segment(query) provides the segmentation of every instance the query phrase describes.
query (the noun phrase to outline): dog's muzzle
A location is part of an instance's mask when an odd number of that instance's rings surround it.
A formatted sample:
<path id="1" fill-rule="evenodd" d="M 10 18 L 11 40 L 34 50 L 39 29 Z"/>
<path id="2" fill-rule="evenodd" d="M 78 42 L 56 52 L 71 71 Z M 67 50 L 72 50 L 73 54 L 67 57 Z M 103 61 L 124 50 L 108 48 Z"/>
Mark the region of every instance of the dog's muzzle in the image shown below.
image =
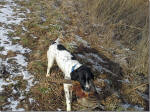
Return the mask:
<path id="1" fill-rule="evenodd" d="M 88 92 L 92 89 L 90 87 L 86 87 L 83 89 L 87 92 Z"/>
<path id="2" fill-rule="evenodd" d="M 94 85 L 93 81 L 90 81 L 90 83 L 85 85 L 84 90 L 84 91 L 88 92 L 92 91 L 96 91 L 95 85 Z"/>

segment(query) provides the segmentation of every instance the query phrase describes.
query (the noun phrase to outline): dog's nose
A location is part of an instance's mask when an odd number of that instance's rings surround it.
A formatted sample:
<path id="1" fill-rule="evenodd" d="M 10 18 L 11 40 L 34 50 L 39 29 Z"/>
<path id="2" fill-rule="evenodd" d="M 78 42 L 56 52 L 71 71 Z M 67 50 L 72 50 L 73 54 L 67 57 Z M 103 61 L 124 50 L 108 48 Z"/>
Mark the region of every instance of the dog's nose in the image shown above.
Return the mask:
<path id="1" fill-rule="evenodd" d="M 85 91 L 88 92 L 90 91 L 90 87 L 85 87 Z"/>
<path id="2" fill-rule="evenodd" d="M 85 90 L 86 91 L 88 91 L 86 92 L 90 91 L 90 86 L 86 81 Z"/>

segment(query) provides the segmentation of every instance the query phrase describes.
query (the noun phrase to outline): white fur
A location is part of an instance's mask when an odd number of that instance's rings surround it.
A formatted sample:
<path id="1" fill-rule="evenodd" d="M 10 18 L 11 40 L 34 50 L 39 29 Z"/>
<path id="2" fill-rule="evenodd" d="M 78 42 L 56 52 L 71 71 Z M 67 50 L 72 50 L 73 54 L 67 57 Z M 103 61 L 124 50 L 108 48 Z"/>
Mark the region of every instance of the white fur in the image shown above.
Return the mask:
<path id="1" fill-rule="evenodd" d="M 48 51 L 47 52 L 48 62 L 47 75 L 45 76 L 49 76 L 50 70 L 55 60 L 57 63 L 57 64 L 64 74 L 65 75 L 65 79 L 69 79 L 70 81 L 71 77 L 70 74 L 72 71 L 72 67 L 75 66 L 74 70 L 80 67 L 81 65 L 77 60 L 73 60 L 71 59 L 72 57 L 71 53 L 67 52 L 69 51 L 63 50 L 59 50 L 58 51 L 57 46 L 59 43 L 59 38 L 54 42 L 57 42 L 51 45 L 50 46 Z M 69 91 L 69 88 L 73 85 L 69 84 L 64 84 L 64 88 L 65 94 L 66 99 L 67 111 L 71 111 L 71 106 L 72 92 Z"/>
<path id="2" fill-rule="evenodd" d="M 71 60 L 72 56 L 68 51 L 64 50 L 59 50 L 57 49 L 57 45 L 60 44 L 56 41 L 54 41 L 58 43 L 53 44 L 50 46 L 48 52 L 47 50 L 48 63 L 47 76 L 49 76 L 50 69 L 52 66 L 54 62 L 55 59 L 57 63 L 60 69 L 61 69 L 65 76 L 65 79 L 69 79 L 71 78 L 70 75 L 71 71 L 73 66 L 76 65 L 74 69 L 74 70 L 80 67 L 82 65 L 76 60 L 72 60 L 72 58 Z"/>

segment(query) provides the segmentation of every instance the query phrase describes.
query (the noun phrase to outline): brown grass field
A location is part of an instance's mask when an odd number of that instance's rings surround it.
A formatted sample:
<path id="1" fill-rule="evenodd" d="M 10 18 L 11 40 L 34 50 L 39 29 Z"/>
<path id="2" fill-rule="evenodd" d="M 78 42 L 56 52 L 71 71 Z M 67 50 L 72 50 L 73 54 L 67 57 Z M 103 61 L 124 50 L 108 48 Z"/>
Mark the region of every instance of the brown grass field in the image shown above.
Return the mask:
<path id="1" fill-rule="evenodd" d="M 149 56 L 148 51 L 149 47 L 148 32 L 149 17 L 148 13 L 149 4 L 148 0 L 26 0 L 20 0 L 22 1 L 15 0 L 16 3 L 22 6 L 22 11 L 26 8 L 30 9 L 30 13 L 26 13 L 27 19 L 22 22 L 27 31 L 24 31 L 21 26 L 15 27 L 15 34 L 9 34 L 21 37 L 21 40 L 14 40 L 13 43 L 18 42 L 24 46 L 29 48 L 33 51 L 25 56 L 29 59 L 28 69 L 35 77 L 35 81 L 42 79 L 36 85 L 32 87 L 30 92 L 26 97 L 32 97 L 36 101 L 32 105 L 26 101 L 26 106 L 22 103 L 18 106 L 25 107 L 26 111 L 34 110 L 35 111 L 53 111 L 59 109 L 65 110 L 66 106 L 63 88 L 63 84 L 52 83 L 48 84 L 41 81 L 46 78 L 47 60 L 46 53 L 51 42 L 55 40 L 62 32 L 63 36 L 63 44 L 70 52 L 74 53 L 78 60 L 82 63 L 90 67 L 95 76 L 95 80 L 102 80 L 96 86 L 102 90 L 99 93 L 101 99 L 101 103 L 104 107 L 104 111 L 135 111 L 137 107 L 142 107 L 144 111 L 149 110 L 149 96 L 148 73 L 149 63 L 148 65 Z M 93 109 L 80 106 L 75 98 L 73 99 L 72 110 L 103 110 L 98 107 Z M 63 78 L 63 74 L 56 64 L 52 67 L 52 73 L 54 73 L 56 78 Z M 100 66 L 104 68 L 101 72 L 95 68 Z M 126 108 L 122 107 L 123 104 L 131 104 Z M 99 61 L 100 58 L 106 62 Z M 143 95 L 147 95 L 146 99 Z M 10 55 L 16 55 L 11 53 L 10 53 Z M 81 36 L 80 40 L 78 36 Z"/>

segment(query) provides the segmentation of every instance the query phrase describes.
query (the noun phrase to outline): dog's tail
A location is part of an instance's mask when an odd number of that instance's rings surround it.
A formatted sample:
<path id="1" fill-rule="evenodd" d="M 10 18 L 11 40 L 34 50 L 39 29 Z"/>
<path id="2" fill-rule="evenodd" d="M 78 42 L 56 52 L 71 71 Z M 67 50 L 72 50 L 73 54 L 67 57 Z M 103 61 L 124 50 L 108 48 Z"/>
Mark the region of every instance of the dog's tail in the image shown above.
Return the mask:
<path id="1" fill-rule="evenodd" d="M 56 44 L 54 43 L 59 44 L 60 42 L 61 40 L 62 42 L 63 38 L 62 34 L 58 35 L 60 36 L 51 44 Z"/>
<path id="2" fill-rule="evenodd" d="M 55 43 L 59 44 L 60 40 L 59 36 L 55 41 Z"/>

